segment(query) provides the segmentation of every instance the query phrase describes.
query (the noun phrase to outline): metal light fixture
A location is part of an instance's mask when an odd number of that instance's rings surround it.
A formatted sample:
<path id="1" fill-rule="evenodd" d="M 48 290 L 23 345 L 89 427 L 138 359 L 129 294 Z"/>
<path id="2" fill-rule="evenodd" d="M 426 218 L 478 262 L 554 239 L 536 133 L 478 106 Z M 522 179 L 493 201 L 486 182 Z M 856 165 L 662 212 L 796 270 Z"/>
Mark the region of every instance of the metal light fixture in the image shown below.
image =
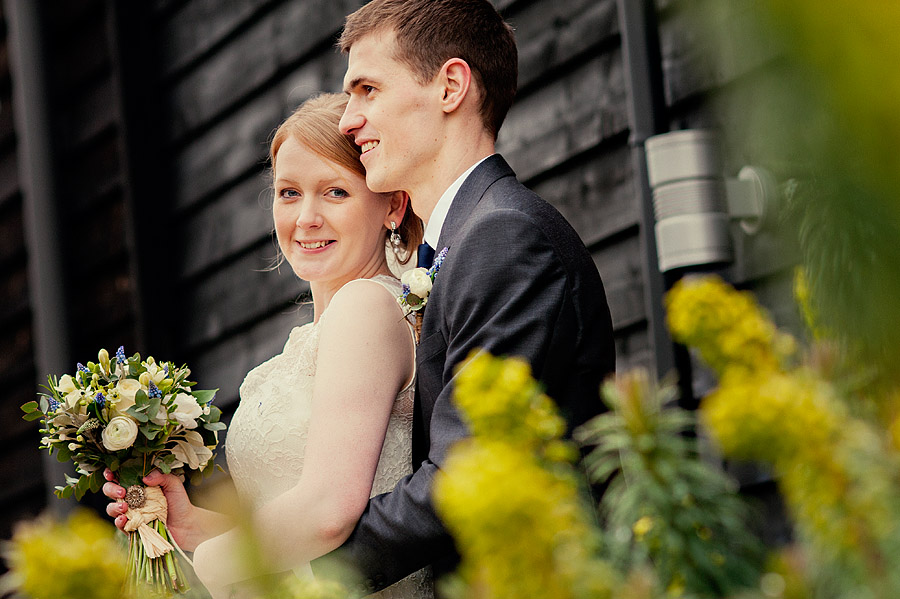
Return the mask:
<path id="1" fill-rule="evenodd" d="M 650 137 L 645 143 L 649 183 L 653 191 L 656 236 L 659 268 L 663 272 L 677 268 L 702 265 L 727 264 L 733 262 L 733 250 L 729 223 L 733 220 L 739 221 L 742 230 L 749 235 L 755 234 L 764 224 L 768 203 L 775 195 L 775 182 L 766 170 L 755 167 L 744 167 L 736 179 L 726 180 L 722 174 L 721 151 L 717 134 L 708 130 L 681 130 Z"/>

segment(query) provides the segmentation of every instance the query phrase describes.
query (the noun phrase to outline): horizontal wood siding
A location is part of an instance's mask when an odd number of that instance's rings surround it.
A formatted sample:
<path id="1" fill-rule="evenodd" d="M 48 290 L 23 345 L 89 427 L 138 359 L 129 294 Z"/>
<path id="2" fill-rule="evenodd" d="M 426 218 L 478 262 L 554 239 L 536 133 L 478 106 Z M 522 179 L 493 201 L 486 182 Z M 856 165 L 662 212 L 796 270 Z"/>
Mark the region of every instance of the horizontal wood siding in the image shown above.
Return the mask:
<path id="1" fill-rule="evenodd" d="M 22 420 L 20 406 L 34 398 L 36 378 L 27 271 L 28 257 L 25 241 L 22 198 L 18 170 L 17 141 L 13 123 L 12 87 L 13 83 L 9 60 L 8 36 L 2 6 L 0 6 L 0 477 L 4 482 L 0 491 L 0 538 L 8 538 L 15 522 L 21 518 L 36 515 L 43 506 L 44 489 L 40 456 L 37 450 L 39 437 L 35 426 Z"/>

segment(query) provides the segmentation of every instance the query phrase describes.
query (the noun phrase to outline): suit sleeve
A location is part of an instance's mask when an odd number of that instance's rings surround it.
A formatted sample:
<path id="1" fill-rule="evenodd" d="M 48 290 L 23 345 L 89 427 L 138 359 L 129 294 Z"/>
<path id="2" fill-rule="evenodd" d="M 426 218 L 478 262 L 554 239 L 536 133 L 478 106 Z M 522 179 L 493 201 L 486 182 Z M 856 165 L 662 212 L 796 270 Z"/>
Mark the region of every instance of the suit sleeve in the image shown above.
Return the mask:
<path id="1" fill-rule="evenodd" d="M 431 301 L 440 302 L 442 322 L 438 333 L 423 339 L 418 351 L 428 351 L 447 358 L 432 366 L 444 373 L 434 378 L 436 400 L 430 422 L 431 441 L 427 459 L 415 473 L 403 479 L 392 492 L 372 498 L 350 538 L 335 554 L 349 561 L 362 571 L 366 592 L 380 589 L 429 564 L 456 557 L 453 542 L 434 510 L 431 493 L 433 479 L 453 444 L 469 434 L 452 403 L 452 378 L 455 368 L 474 348 L 483 348 L 496 355 L 514 355 L 526 358 L 538 373 L 546 359 L 559 315 L 568 296 L 566 272 L 546 234 L 530 217 L 516 210 L 498 210 L 480 218 L 454 243 L 440 272 Z"/>

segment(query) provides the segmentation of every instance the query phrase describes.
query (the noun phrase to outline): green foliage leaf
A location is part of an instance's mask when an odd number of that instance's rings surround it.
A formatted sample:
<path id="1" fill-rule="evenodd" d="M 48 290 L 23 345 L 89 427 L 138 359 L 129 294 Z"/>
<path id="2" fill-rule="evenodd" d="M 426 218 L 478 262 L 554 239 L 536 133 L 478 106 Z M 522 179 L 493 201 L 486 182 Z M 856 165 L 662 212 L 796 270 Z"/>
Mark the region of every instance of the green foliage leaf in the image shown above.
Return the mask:
<path id="1" fill-rule="evenodd" d="M 207 404 L 214 399 L 218 389 L 213 389 L 211 390 L 202 390 L 192 391 L 191 394 L 197 401 L 201 405 Z"/>
<path id="2" fill-rule="evenodd" d="M 135 405 L 139 407 L 145 409 L 149 402 L 149 398 L 146 392 L 142 388 L 136 392 L 135 397 Z"/>
<path id="3" fill-rule="evenodd" d="M 75 495 L 76 499 L 80 500 L 90 488 L 90 480 L 88 476 L 81 476 L 75 486 Z"/>
<path id="4" fill-rule="evenodd" d="M 72 453 L 68 448 L 68 446 L 64 443 L 56 445 L 57 449 L 57 460 L 61 462 L 67 462 L 70 460 Z"/>
<path id="5" fill-rule="evenodd" d="M 219 421 L 222 415 L 221 409 L 216 406 L 210 406 L 210 412 L 207 418 L 207 422 L 214 422 Z"/>
<path id="6" fill-rule="evenodd" d="M 128 487 L 140 483 L 143 476 L 143 460 L 132 459 L 122 463 L 117 473 L 119 484 L 124 487 Z"/>
<path id="7" fill-rule="evenodd" d="M 105 481 L 102 469 L 98 469 L 90 476 L 89 481 L 89 487 L 91 492 L 96 493 L 100 490 Z"/>
<path id="8" fill-rule="evenodd" d="M 148 424 L 140 426 L 140 430 L 143 435 L 149 440 L 154 440 L 161 431 L 161 429 L 157 428 L 156 429 L 156 425 Z"/>
<path id="9" fill-rule="evenodd" d="M 145 423 L 149 421 L 149 417 L 139 408 L 135 405 L 130 407 L 125 412 L 136 420 L 141 423 Z M 143 408 L 146 409 L 146 406 Z"/>
<path id="10" fill-rule="evenodd" d="M 161 398 L 155 397 L 150 399 L 145 411 L 149 415 L 155 415 L 158 413 L 161 403 Z"/>
<path id="11" fill-rule="evenodd" d="M 39 409 L 39 405 L 37 401 L 31 401 L 21 406 L 22 411 L 29 414 Z"/>

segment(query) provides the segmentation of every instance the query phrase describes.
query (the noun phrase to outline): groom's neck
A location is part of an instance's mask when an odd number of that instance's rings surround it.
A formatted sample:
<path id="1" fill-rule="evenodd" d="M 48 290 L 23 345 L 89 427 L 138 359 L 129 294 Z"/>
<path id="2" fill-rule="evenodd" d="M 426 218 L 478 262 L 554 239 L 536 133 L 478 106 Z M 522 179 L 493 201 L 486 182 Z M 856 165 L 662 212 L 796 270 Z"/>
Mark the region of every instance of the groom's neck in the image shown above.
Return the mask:
<path id="1" fill-rule="evenodd" d="M 478 135 L 467 137 L 463 135 L 448 137 L 432 161 L 424 166 L 418 185 L 413 189 L 408 190 L 414 211 L 427 223 L 435 206 L 442 195 L 458 177 L 472 166 L 495 152 L 494 140 L 492 135 L 486 132 Z"/>

